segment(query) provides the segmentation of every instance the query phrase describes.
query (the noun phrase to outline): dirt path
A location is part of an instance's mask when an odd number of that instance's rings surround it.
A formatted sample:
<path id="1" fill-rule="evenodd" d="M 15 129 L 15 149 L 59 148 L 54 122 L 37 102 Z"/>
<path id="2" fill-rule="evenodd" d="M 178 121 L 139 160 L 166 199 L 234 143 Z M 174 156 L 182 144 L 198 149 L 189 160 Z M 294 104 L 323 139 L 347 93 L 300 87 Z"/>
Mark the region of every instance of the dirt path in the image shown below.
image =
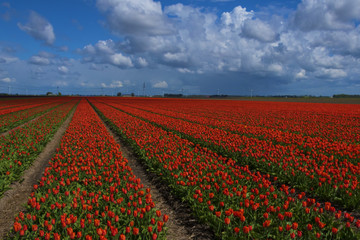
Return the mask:
<path id="1" fill-rule="evenodd" d="M 128 164 L 132 169 L 135 176 L 140 179 L 145 188 L 150 188 L 153 201 L 155 202 L 156 206 L 163 214 L 167 214 L 169 216 L 169 220 L 166 225 L 168 229 L 167 232 L 167 238 L 173 240 L 187 240 L 191 239 L 206 240 L 211 240 L 216 238 L 212 230 L 206 225 L 201 223 L 193 216 L 190 208 L 176 197 L 172 195 L 168 186 L 160 182 L 160 179 L 154 174 L 147 171 L 145 166 L 134 154 L 131 149 L 131 147 L 110 130 L 106 123 L 103 122 L 109 132 L 120 146 L 120 149 L 124 157 L 128 160 Z"/>
<path id="2" fill-rule="evenodd" d="M 47 145 L 34 162 L 32 166 L 25 171 L 20 181 L 16 182 L 11 185 L 11 189 L 4 193 L 4 196 L 0 200 L 0 239 L 3 239 L 12 227 L 14 220 L 15 215 L 21 211 L 25 210 L 24 204 L 26 204 L 29 196 L 33 190 L 33 185 L 38 183 L 38 181 L 42 176 L 44 171 L 55 152 L 60 143 L 62 137 L 71 121 L 73 115 L 76 109 L 76 108 L 72 110 L 69 116 L 66 120 L 58 130 L 51 141 Z"/>

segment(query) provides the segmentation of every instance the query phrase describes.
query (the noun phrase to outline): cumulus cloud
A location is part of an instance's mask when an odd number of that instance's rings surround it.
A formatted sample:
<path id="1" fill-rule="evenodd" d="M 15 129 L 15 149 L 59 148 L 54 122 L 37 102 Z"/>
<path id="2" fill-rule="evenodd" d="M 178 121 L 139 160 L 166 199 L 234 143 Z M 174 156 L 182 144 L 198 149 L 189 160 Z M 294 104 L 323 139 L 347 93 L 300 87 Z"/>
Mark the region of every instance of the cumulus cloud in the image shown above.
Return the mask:
<path id="1" fill-rule="evenodd" d="M 275 41 L 276 37 L 275 33 L 270 26 L 270 25 L 258 19 L 254 19 L 256 20 L 249 20 L 245 21 L 243 26 L 242 31 L 243 36 L 256 39 L 257 40 L 265 42 L 271 42 Z"/>
<path id="2" fill-rule="evenodd" d="M 97 6 L 101 12 L 107 14 L 107 22 L 108 26 L 112 31 L 121 35 L 141 35 L 145 34 L 150 35 L 158 35 L 169 34 L 171 30 L 162 11 L 161 4 L 160 2 L 155 2 L 151 0 L 97 0 Z"/>
<path id="3" fill-rule="evenodd" d="M 122 81 L 112 81 L 110 84 L 102 83 L 101 84 L 102 87 L 105 88 L 118 88 L 123 87 L 123 85 Z"/>
<path id="4" fill-rule="evenodd" d="M 294 24 L 300 29 L 305 31 L 320 30 L 333 30 L 348 29 L 354 27 L 354 20 L 360 20 L 360 0 L 304 0 L 298 5 L 298 8 L 294 15 Z"/>
<path id="5" fill-rule="evenodd" d="M 28 61 L 30 64 L 39 65 L 48 65 L 52 64 L 53 59 L 57 58 L 56 57 L 55 55 L 49 52 L 44 51 L 40 51 L 37 55 L 32 56 Z"/>
<path id="6" fill-rule="evenodd" d="M 168 83 L 165 81 L 159 81 L 161 82 L 157 82 L 153 84 L 153 87 L 156 88 L 168 88 Z"/>
<path id="7" fill-rule="evenodd" d="M 125 56 L 120 53 L 116 53 L 109 56 L 109 62 L 114 65 L 120 67 L 132 67 L 133 65 L 132 60 L 128 57 Z"/>
<path id="8" fill-rule="evenodd" d="M 254 12 L 252 11 L 249 12 L 244 8 L 240 6 L 236 6 L 231 12 L 224 12 L 221 17 L 221 20 L 223 24 L 227 27 L 229 27 L 235 29 L 241 29 L 243 26 L 245 21 L 252 18 L 254 16 Z"/>
<path id="9" fill-rule="evenodd" d="M 31 10 L 28 22 L 25 24 L 18 23 L 18 27 L 22 30 L 24 31 L 34 38 L 43 42 L 48 45 L 52 45 L 53 44 L 55 40 L 55 36 L 54 32 L 53 27 L 48 21 L 37 13 Z"/>
<path id="10" fill-rule="evenodd" d="M 110 64 L 120 68 L 126 68 L 133 67 L 134 65 L 130 57 L 126 56 L 121 53 L 113 40 L 109 39 L 110 40 L 100 40 L 94 45 L 89 44 L 82 49 L 77 51 L 83 55 L 83 62 L 90 62 L 98 64 Z M 97 70 L 94 67 L 93 70 Z"/>

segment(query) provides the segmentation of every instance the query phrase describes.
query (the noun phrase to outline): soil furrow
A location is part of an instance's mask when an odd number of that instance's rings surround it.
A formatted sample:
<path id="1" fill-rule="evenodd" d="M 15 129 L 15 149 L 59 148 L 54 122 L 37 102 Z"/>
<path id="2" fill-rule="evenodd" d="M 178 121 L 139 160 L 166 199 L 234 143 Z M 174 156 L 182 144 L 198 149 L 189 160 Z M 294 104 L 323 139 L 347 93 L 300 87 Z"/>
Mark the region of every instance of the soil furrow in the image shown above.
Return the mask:
<path id="1" fill-rule="evenodd" d="M 192 213 L 191 209 L 186 204 L 182 203 L 180 199 L 172 194 L 170 188 L 162 182 L 158 176 L 148 171 L 145 166 L 136 156 L 129 145 L 116 135 L 103 120 L 100 116 L 99 116 L 103 123 L 119 145 L 123 156 L 128 160 L 128 164 L 131 168 L 135 176 L 140 179 L 145 188 L 150 188 L 152 197 L 156 205 L 156 208 L 160 210 L 163 214 L 167 214 L 169 216 L 169 220 L 166 224 L 167 230 L 167 239 L 180 240 L 197 239 L 201 240 L 216 239 L 214 234 L 210 227 L 204 224 L 200 223 Z"/>
<path id="2" fill-rule="evenodd" d="M 69 124 L 76 109 L 76 106 L 70 113 L 68 117 L 60 127 L 52 139 L 46 146 L 34 162 L 30 168 L 25 171 L 20 181 L 13 183 L 10 187 L 11 189 L 4 193 L 3 197 L 0 200 L 0 239 L 4 239 L 12 227 L 14 220 L 15 215 L 21 211 L 25 210 L 24 204 L 26 204 L 29 196 L 33 190 L 33 185 L 37 184 L 42 176 L 44 171 L 52 157 L 55 153 L 56 149 L 59 145 L 62 138 Z M 28 124 L 28 122 L 24 124 Z"/>

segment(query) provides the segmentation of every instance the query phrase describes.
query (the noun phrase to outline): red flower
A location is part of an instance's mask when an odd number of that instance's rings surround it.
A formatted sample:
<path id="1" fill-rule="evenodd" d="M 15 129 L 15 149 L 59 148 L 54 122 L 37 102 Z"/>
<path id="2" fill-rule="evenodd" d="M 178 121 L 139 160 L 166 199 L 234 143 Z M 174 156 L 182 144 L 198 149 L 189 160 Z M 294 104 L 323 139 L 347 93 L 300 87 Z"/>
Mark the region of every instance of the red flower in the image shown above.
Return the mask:
<path id="1" fill-rule="evenodd" d="M 14 231 L 16 232 L 20 231 L 22 227 L 20 223 L 19 222 L 15 222 L 13 225 Z"/>
<path id="2" fill-rule="evenodd" d="M 33 226 L 32 224 L 32 231 L 34 231 L 34 232 L 38 230 L 38 226 L 34 224 Z"/>
<path id="3" fill-rule="evenodd" d="M 296 230 L 298 227 L 298 223 L 294 222 L 292 225 L 292 229 Z"/>
<path id="4" fill-rule="evenodd" d="M 156 214 L 158 218 L 159 217 L 161 216 L 161 211 L 160 210 L 156 210 Z"/>
<path id="5" fill-rule="evenodd" d="M 271 222 L 271 220 L 265 220 L 267 221 L 263 222 L 263 227 L 265 227 L 265 228 L 270 226 Z"/>
<path id="6" fill-rule="evenodd" d="M 313 226 L 311 224 L 307 224 L 307 228 L 310 232 L 312 230 Z"/>

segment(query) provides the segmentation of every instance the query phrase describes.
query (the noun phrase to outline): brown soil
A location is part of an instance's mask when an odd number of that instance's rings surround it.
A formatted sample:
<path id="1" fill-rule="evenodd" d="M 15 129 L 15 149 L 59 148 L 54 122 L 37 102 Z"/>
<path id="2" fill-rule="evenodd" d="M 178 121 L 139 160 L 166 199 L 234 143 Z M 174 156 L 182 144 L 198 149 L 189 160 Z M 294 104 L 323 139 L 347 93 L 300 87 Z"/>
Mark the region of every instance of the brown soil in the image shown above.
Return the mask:
<path id="1" fill-rule="evenodd" d="M 179 198 L 171 194 L 170 188 L 162 182 L 157 175 L 148 171 L 145 166 L 135 155 L 132 151 L 130 146 L 119 138 L 116 134 L 113 133 L 107 125 L 103 122 L 109 132 L 120 146 L 120 149 L 124 157 L 128 160 L 128 164 L 131 168 L 135 176 L 140 179 L 145 188 L 150 188 L 153 201 L 154 201 L 157 209 L 161 210 L 162 214 L 166 214 L 170 217 L 166 224 L 167 230 L 167 238 L 174 240 L 185 240 L 192 239 L 207 240 L 216 239 L 214 232 L 206 225 L 199 222 L 197 218 L 193 215 L 189 206 L 181 202 Z"/>
<path id="2" fill-rule="evenodd" d="M 14 217 L 21 211 L 25 211 L 25 204 L 27 203 L 28 197 L 33 190 L 33 185 L 38 183 L 38 181 L 42 176 L 44 171 L 55 152 L 60 143 L 62 137 L 71 121 L 73 115 L 76 109 L 73 109 L 69 116 L 66 120 L 58 130 L 51 141 L 47 144 L 42 153 L 39 155 L 30 168 L 25 171 L 20 181 L 13 183 L 10 187 L 11 189 L 4 193 L 3 197 L 0 200 L 0 239 L 4 239 L 12 227 L 14 221 Z"/>

